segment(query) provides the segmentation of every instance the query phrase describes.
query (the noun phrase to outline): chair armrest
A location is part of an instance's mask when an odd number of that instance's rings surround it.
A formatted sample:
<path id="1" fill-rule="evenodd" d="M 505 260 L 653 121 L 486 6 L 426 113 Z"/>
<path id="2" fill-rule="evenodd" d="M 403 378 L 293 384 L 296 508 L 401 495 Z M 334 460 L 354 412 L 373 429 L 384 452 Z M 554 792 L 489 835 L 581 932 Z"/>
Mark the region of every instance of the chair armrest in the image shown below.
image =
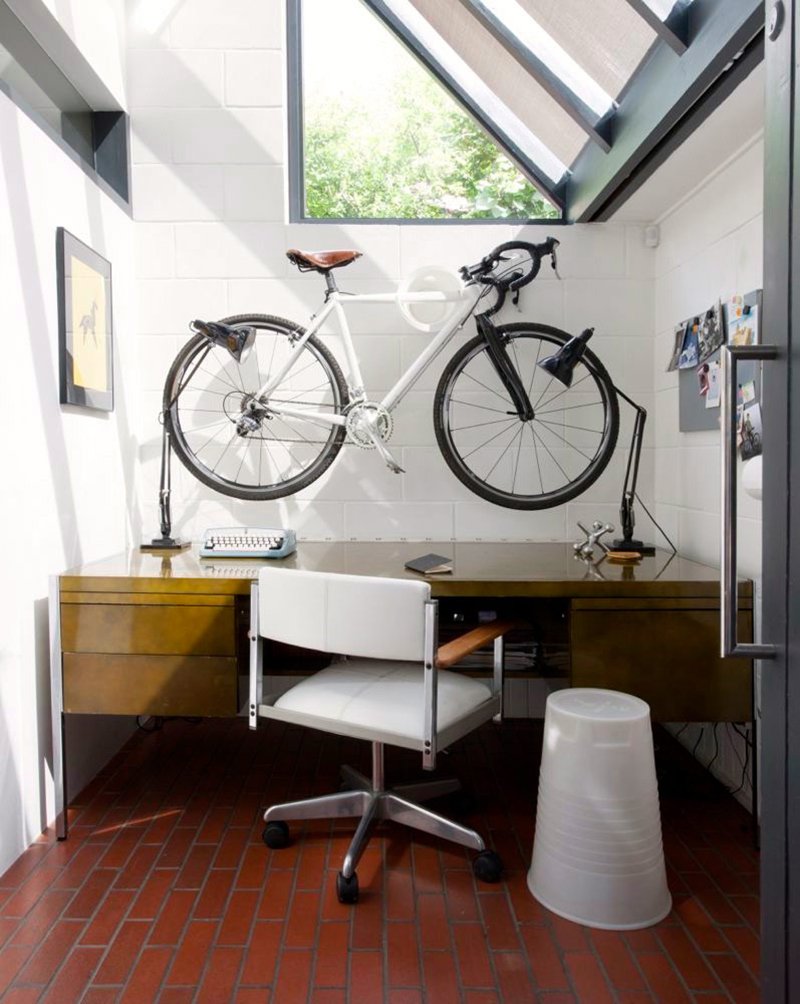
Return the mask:
<path id="1" fill-rule="evenodd" d="M 437 668 L 446 669 L 454 665 L 473 652 L 483 647 L 518 626 L 518 622 L 509 620 L 505 621 L 495 621 L 478 627 L 471 630 L 438 648 L 436 659 Z"/>

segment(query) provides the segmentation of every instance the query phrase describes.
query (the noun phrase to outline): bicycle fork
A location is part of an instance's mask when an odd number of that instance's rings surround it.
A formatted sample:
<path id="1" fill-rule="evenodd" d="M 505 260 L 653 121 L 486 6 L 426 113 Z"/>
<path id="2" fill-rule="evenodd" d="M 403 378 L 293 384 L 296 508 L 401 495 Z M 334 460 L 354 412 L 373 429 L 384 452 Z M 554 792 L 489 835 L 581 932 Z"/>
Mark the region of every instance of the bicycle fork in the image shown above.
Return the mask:
<path id="1" fill-rule="evenodd" d="M 520 421 L 530 421 L 534 416 L 533 408 L 520 376 L 508 355 L 505 345 L 496 328 L 489 318 L 483 315 L 479 315 L 475 318 L 478 331 L 487 343 L 488 355 L 498 376 L 509 395 Z"/>

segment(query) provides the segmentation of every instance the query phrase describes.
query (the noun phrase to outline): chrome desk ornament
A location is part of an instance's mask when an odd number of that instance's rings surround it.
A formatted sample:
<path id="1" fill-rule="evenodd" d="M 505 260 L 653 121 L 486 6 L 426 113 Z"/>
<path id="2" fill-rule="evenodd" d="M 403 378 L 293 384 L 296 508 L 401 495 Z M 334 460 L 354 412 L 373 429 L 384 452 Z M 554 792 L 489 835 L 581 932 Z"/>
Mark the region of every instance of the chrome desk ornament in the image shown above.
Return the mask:
<path id="1" fill-rule="evenodd" d="M 604 555 L 607 549 L 605 545 L 600 539 L 604 534 L 614 532 L 614 526 L 609 523 L 604 523 L 597 520 L 593 522 L 591 531 L 586 528 L 581 522 L 576 523 L 586 538 L 573 544 L 573 546 L 576 556 L 585 559 L 592 558 L 594 551 L 594 547 L 597 543 L 603 550 Z"/>

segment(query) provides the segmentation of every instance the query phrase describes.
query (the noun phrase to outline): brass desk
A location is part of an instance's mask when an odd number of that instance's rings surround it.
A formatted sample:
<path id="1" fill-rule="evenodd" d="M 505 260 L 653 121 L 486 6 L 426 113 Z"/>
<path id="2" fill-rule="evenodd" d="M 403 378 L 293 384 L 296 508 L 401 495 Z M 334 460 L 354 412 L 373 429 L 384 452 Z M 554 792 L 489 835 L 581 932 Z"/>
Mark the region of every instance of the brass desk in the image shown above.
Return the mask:
<path id="1" fill-rule="evenodd" d="M 752 719 L 752 663 L 719 658 L 719 583 L 717 570 L 661 551 L 634 566 L 583 563 L 567 543 L 496 543 L 322 542 L 300 544 L 296 554 L 279 562 L 288 571 L 298 568 L 383 576 L 418 578 L 403 568 L 405 560 L 429 551 L 453 556 L 454 573 L 429 579 L 434 596 L 455 605 L 488 598 L 542 624 L 556 617 L 566 643 L 569 682 L 576 686 L 601 686 L 636 694 L 649 702 L 654 721 L 743 721 Z M 194 550 L 166 557 L 134 551 L 82 566 L 54 577 L 51 592 L 53 746 L 58 834 L 65 836 L 64 713 L 140 715 L 233 716 L 238 712 L 238 670 L 246 659 L 250 583 L 265 562 L 237 559 L 200 559 Z M 752 636 L 752 583 L 743 581 L 739 591 L 741 640 Z"/>

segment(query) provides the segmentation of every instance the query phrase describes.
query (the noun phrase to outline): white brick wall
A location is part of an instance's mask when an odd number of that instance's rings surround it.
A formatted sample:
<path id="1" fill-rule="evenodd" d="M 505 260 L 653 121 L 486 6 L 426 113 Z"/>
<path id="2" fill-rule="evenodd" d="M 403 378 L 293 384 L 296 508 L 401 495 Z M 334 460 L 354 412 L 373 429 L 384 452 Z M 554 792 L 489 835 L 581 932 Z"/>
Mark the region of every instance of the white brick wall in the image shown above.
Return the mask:
<path id="1" fill-rule="evenodd" d="M 645 248 L 640 227 L 619 225 L 546 229 L 495 225 L 425 226 L 286 224 L 284 66 L 282 0 L 186 0 L 149 36 L 137 29 L 129 55 L 129 86 L 133 138 L 133 195 L 136 224 L 143 429 L 141 509 L 146 531 L 156 523 L 160 386 L 173 353 L 187 335 L 188 320 L 247 312 L 273 313 L 302 321 L 321 303 L 322 284 L 317 276 L 300 276 L 285 260 L 285 248 L 357 247 L 365 255 L 339 276 L 352 292 L 391 290 L 404 274 L 424 265 L 461 266 L 516 235 L 536 241 L 553 231 L 562 241 L 559 283 L 546 265 L 539 280 L 523 292 L 524 315 L 507 306 L 507 321 L 528 317 L 577 332 L 587 324 L 597 327 L 594 347 L 620 385 L 649 408 L 653 393 L 652 316 L 654 252 Z M 613 464 L 593 489 L 572 505 L 533 514 L 503 509 L 477 499 L 455 479 L 438 453 L 432 423 L 433 391 L 446 358 L 441 358 L 396 411 L 392 445 L 407 474 L 390 474 L 374 453 L 346 447 L 329 473 L 295 499 L 249 507 L 206 490 L 182 470 L 175 474 L 174 512 L 177 532 L 196 537 L 207 525 L 238 522 L 290 524 L 305 538 L 563 539 L 575 536 L 575 519 L 610 518 L 615 524 L 630 417 L 623 404 L 624 431 Z M 369 391 L 378 398 L 427 343 L 391 306 L 354 306 L 349 314 Z M 653 498 L 653 461 L 646 456 L 639 488 L 646 499 Z M 341 360 L 337 336 L 332 332 L 326 338 Z"/>
<path id="2" fill-rule="evenodd" d="M 655 342 L 653 382 L 655 389 L 655 484 L 656 514 L 682 554 L 713 565 L 719 564 L 720 510 L 720 452 L 718 431 L 683 433 L 679 431 L 678 374 L 664 372 L 672 349 L 674 324 L 736 292 L 747 292 L 763 285 L 763 143 L 759 141 L 750 146 L 661 223 L 661 242 L 655 257 Z M 745 743 L 730 727 L 722 724 L 715 729 L 707 723 L 690 725 L 681 731 L 680 741 L 698 757 L 728 788 L 737 789 L 741 785 Z M 739 491 L 738 556 L 740 574 L 753 577 L 760 596 L 761 556 L 761 505 Z M 736 796 L 749 807 L 752 792 L 749 776 Z"/>

